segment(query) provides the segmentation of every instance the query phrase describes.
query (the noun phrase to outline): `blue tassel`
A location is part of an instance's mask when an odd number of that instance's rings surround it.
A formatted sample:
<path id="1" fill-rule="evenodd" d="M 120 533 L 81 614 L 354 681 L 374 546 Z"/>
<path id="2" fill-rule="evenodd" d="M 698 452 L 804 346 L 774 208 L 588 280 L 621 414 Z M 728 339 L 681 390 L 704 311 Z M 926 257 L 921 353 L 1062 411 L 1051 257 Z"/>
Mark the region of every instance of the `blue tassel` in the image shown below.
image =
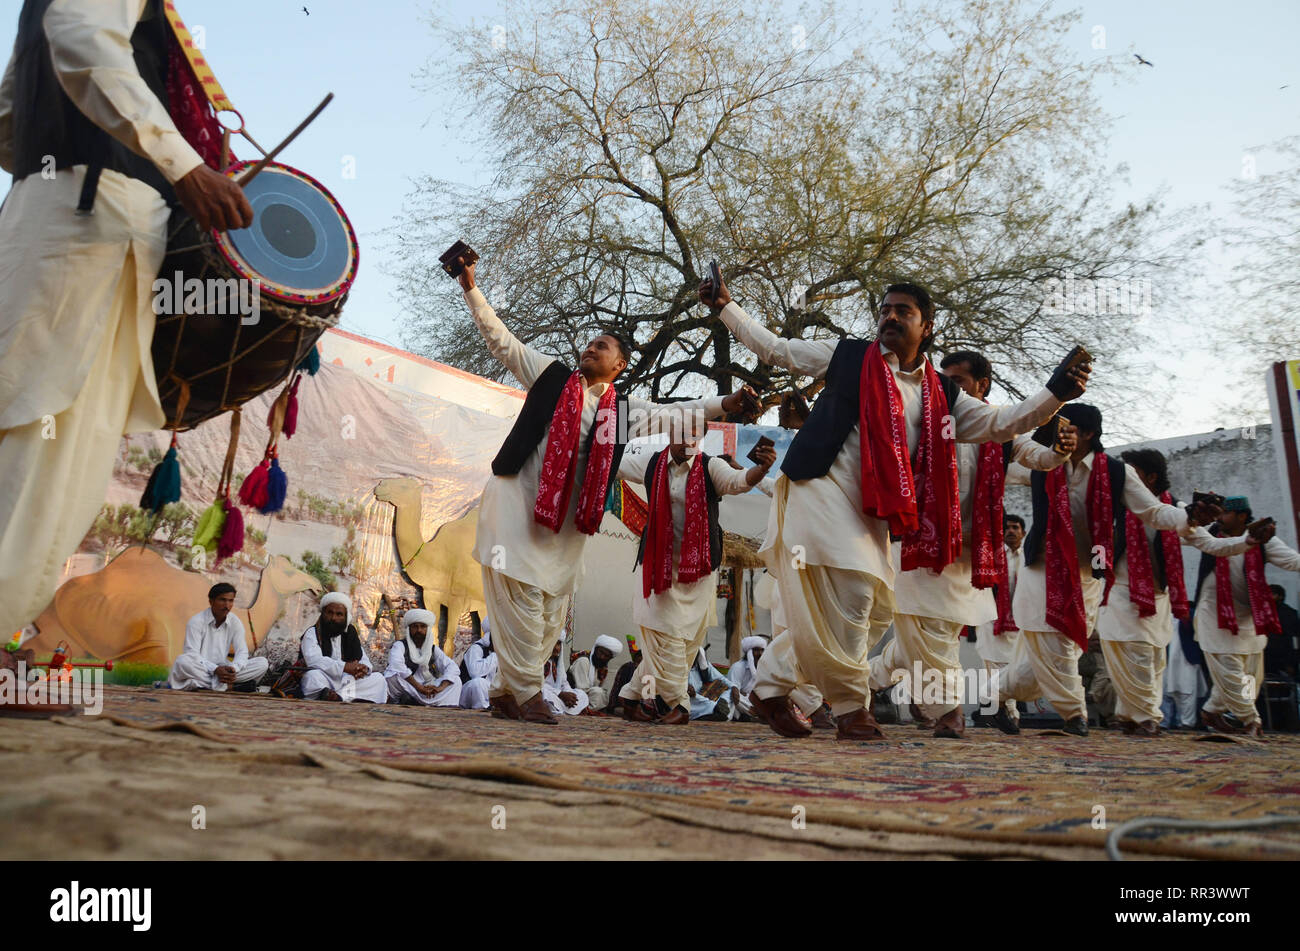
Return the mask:
<path id="1" fill-rule="evenodd" d="M 139 508 L 158 513 L 166 505 L 179 501 L 181 496 L 181 477 L 175 444 L 173 444 L 151 474 L 139 504 Z"/>
<path id="2" fill-rule="evenodd" d="M 298 370 L 305 372 L 309 375 L 316 375 L 320 367 L 320 355 L 317 347 L 313 345 L 307 354 L 297 367 Z"/>
<path id="3" fill-rule="evenodd" d="M 277 458 L 273 458 L 267 477 L 267 500 L 265 505 L 258 509 L 263 514 L 272 514 L 279 511 L 283 508 L 287 493 L 287 476 L 281 467 Z"/>

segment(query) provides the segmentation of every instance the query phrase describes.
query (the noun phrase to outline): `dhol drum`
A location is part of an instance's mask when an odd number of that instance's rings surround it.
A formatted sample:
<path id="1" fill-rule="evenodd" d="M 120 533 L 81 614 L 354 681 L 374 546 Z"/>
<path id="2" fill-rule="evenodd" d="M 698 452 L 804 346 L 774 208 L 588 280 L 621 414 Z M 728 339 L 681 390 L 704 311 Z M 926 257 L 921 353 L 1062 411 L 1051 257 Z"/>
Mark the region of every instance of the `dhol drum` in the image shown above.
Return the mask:
<path id="1" fill-rule="evenodd" d="M 353 228 L 337 200 L 317 180 L 289 166 L 271 162 L 244 189 L 255 216 L 250 228 L 220 233 L 201 233 L 194 221 L 180 209 L 172 214 L 167 253 L 154 288 L 155 331 L 152 352 L 158 388 L 168 427 L 182 431 L 235 408 L 285 380 L 328 328 L 336 325 L 358 267 L 359 253 Z M 253 162 L 236 162 L 225 173 L 235 179 Z"/>

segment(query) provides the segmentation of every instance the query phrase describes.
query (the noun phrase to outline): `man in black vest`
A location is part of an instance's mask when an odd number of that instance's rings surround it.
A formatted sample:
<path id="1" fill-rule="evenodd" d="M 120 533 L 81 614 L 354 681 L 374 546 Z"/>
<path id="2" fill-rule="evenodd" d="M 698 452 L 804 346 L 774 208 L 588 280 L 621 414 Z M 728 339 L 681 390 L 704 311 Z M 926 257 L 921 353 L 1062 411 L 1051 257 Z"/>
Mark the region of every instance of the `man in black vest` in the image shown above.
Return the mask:
<path id="1" fill-rule="evenodd" d="M 688 685 L 691 664 L 705 640 L 716 600 L 717 574 L 722 554 L 722 531 L 717 518 L 720 496 L 746 492 L 764 478 L 777 457 L 774 447 L 755 448 L 759 464 L 745 470 L 737 470 L 723 460 L 698 452 L 695 437 L 675 439 L 668 447 L 653 453 L 629 451 L 622 459 L 620 476 L 646 486 L 649 515 L 637 554 L 637 594 L 634 598 L 632 620 L 641 628 L 642 661 L 621 693 L 625 719 L 682 726 L 690 721 Z"/>
<path id="2" fill-rule="evenodd" d="M 721 321 L 763 362 L 827 382 L 784 458 L 764 544 L 776 578 L 798 668 L 779 677 L 767 675 L 768 658 L 784 656 L 775 641 L 762 660 L 751 702 L 778 734 L 807 736 L 809 726 L 788 696 L 801 680 L 811 680 L 830 703 L 841 740 L 876 740 L 884 738 L 870 710 L 868 650 L 874 631 L 883 631 L 891 616 L 894 574 L 889 536 L 895 528 L 906 529 L 904 564 L 913 550 L 940 571 L 961 543 L 954 441 L 1004 442 L 1047 421 L 1066 400 L 1082 393 L 1088 367 L 1060 368 L 1046 389 L 1014 407 L 993 407 L 963 393 L 953 380 L 938 375 L 925 357 L 934 334 L 934 306 L 926 290 L 910 283 L 889 286 L 881 303 L 876 341 L 781 339 L 745 314 L 725 289 L 705 280 L 699 289 L 702 302 L 721 310 Z"/>
<path id="3" fill-rule="evenodd" d="M 1087 404 L 1073 403 L 1061 409 L 1060 417 L 1071 422 L 1077 433 L 1077 447 L 1061 471 L 1028 473 L 1013 466 L 1006 482 L 1030 486 L 1033 508 L 1031 529 L 1025 541 L 1025 561 L 1017 582 L 1012 611 L 1022 634 L 1015 658 L 992 686 L 1000 702 L 1009 699 L 1028 702 L 1045 696 L 1065 722 L 1065 732 L 1084 737 L 1088 732 L 1085 688 L 1079 673 L 1079 658 L 1088 645 L 1105 594 L 1114 580 L 1116 545 L 1125 537 L 1127 512 L 1154 529 L 1189 536 L 1197 524 L 1211 522 L 1217 510 L 1198 503 L 1186 509 L 1159 502 L 1129 465 L 1103 454 L 1101 410 Z M 1006 733 L 1014 732 L 1003 710 L 993 720 Z"/>
<path id="4" fill-rule="evenodd" d="M 222 229 L 251 225 L 252 211 L 238 186 L 206 165 L 178 131 L 168 112 L 168 30 L 161 0 L 94 4 L 69 0 L 26 0 L 20 13 L 14 52 L 0 84 L 0 166 L 15 178 L 0 215 L 0 630 L 11 632 L 36 618 L 52 597 L 66 558 L 75 550 L 101 509 L 122 434 L 163 426 L 150 349 L 155 321 L 152 288 L 165 252 L 169 203 L 179 201 L 201 224 Z"/>
<path id="5" fill-rule="evenodd" d="M 577 371 L 519 341 L 502 323 L 475 284 L 475 264 L 469 264 L 457 275 L 472 315 L 491 352 L 528 390 L 525 405 L 492 465 L 493 473 L 482 494 L 474 556 L 482 566 L 485 603 L 494 625 L 493 645 L 500 661 L 491 699 L 494 716 L 555 724 L 541 695 L 545 663 L 561 634 L 568 601 L 582 580 L 585 543 L 598 529 L 608 492 L 616 479 L 625 442 L 631 437 L 670 430 L 671 420 L 696 423 L 750 407 L 752 391 L 661 406 L 618 394 L 613 385 L 632 357 L 627 343 L 609 332 L 597 335 L 584 348 Z"/>

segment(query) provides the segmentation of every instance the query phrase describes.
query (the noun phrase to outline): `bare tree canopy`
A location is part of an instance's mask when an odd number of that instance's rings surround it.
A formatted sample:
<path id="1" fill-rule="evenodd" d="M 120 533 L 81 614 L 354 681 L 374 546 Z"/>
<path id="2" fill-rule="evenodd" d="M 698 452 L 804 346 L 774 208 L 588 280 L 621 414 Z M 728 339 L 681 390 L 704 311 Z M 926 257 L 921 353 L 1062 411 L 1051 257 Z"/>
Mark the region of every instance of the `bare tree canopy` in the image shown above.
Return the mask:
<path id="1" fill-rule="evenodd" d="M 482 253 L 479 281 L 506 324 L 533 347 L 570 359 L 598 327 L 615 329 L 634 344 L 634 359 L 624 382 L 661 401 L 754 384 L 772 406 L 793 386 L 813 394 L 815 385 L 757 362 L 698 301 L 697 286 L 716 257 L 734 296 L 752 315 L 787 337 L 872 336 L 879 292 L 892 280 L 913 280 L 930 288 L 938 307 L 937 347 L 981 350 L 994 362 L 999 382 L 1017 394 L 1077 342 L 1085 344 L 1112 374 L 1131 357 L 1137 318 L 1151 309 L 1153 278 L 1175 265 L 1188 244 L 1173 241 L 1157 202 L 1114 208 L 1102 156 L 1109 121 L 1096 102 L 1093 84 L 1121 70 L 1122 55 L 1085 59 L 1063 41 L 1077 17 L 1016 0 L 906 4 L 882 27 L 830 6 L 792 16 L 776 3 L 580 0 L 515 4 L 501 23 L 481 29 L 435 23 L 439 52 L 426 75 L 431 90 L 465 105 L 466 127 L 480 132 L 477 153 L 493 174 L 481 191 L 428 179 L 418 183 L 400 228 L 405 345 L 457 366 L 501 378 L 436 255 L 461 236 Z"/>

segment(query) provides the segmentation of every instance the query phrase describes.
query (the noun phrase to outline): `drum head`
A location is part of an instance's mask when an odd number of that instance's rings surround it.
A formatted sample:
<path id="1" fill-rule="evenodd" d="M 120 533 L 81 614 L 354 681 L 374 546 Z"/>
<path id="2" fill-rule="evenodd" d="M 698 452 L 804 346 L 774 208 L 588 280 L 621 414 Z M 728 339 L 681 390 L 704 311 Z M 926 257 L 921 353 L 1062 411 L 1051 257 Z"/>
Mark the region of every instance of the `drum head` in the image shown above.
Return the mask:
<path id="1" fill-rule="evenodd" d="M 216 247 L 240 276 L 261 283 L 261 293 L 286 302 L 308 304 L 331 301 L 347 293 L 355 277 L 359 257 L 355 235 L 347 217 L 333 196 L 313 178 L 288 166 L 270 162 L 244 190 L 253 209 L 254 221 L 251 227 L 215 235 Z M 236 178 L 255 162 L 239 162 L 226 171 L 228 176 Z"/>

